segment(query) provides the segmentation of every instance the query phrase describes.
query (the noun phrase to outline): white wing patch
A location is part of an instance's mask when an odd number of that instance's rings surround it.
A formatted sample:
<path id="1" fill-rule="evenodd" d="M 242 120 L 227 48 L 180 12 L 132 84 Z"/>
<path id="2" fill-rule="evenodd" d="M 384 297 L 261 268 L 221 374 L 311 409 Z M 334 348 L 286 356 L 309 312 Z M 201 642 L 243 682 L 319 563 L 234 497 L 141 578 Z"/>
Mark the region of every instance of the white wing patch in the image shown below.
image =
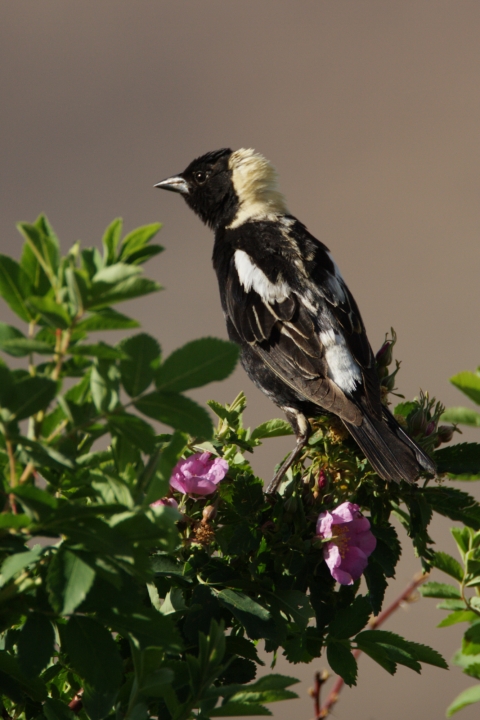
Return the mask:
<path id="1" fill-rule="evenodd" d="M 236 250 L 234 256 L 234 260 L 239 279 L 246 292 L 248 292 L 252 289 L 261 297 L 263 301 L 270 304 L 283 301 L 290 295 L 290 288 L 286 282 L 282 280 L 276 283 L 272 283 L 267 277 L 262 270 L 255 265 L 249 255 L 245 252 L 241 250 Z"/>
<path id="2" fill-rule="evenodd" d="M 320 339 L 325 349 L 325 356 L 328 366 L 328 376 L 345 392 L 353 392 L 362 381 L 360 369 L 346 345 L 345 340 L 341 335 L 336 333 L 332 328 L 319 334 Z"/>

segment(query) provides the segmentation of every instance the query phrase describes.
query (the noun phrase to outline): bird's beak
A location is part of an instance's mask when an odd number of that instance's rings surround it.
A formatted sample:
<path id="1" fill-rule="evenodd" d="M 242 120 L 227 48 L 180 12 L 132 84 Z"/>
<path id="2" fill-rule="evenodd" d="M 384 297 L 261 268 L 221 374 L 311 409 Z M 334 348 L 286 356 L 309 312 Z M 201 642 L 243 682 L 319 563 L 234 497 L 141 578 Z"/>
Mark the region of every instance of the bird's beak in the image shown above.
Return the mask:
<path id="1" fill-rule="evenodd" d="M 184 195 L 189 195 L 189 186 L 186 180 L 182 176 L 178 175 L 166 179 L 154 185 L 154 187 L 174 192 L 177 192 Z"/>

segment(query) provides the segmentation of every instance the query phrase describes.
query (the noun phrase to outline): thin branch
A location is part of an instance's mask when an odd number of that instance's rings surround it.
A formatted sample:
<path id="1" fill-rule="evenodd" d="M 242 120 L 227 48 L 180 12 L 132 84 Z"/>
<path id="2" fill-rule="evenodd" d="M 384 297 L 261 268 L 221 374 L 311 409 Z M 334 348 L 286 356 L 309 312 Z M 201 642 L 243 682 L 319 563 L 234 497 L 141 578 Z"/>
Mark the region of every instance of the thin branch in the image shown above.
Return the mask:
<path id="1" fill-rule="evenodd" d="M 415 592 L 420 585 L 424 583 L 429 576 L 429 573 L 417 573 L 398 597 L 382 612 L 376 617 L 372 617 L 368 624 L 369 629 L 375 629 L 383 625 L 388 618 L 403 604 L 412 602 L 416 600 Z M 325 703 L 318 712 L 315 705 L 315 720 L 320 720 L 327 718 L 339 698 L 339 695 L 344 685 L 344 680 L 340 677 L 338 677 Z M 352 653 L 356 660 L 362 652 L 358 649 Z"/>

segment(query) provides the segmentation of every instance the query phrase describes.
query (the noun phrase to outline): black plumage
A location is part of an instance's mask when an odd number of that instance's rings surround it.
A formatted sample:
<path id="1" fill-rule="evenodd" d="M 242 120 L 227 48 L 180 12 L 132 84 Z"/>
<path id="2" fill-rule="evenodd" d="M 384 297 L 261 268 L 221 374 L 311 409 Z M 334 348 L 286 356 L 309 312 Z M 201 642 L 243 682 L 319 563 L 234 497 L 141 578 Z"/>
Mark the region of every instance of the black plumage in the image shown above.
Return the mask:
<path id="1" fill-rule="evenodd" d="M 423 471 L 435 475 L 435 466 L 429 457 L 403 430 L 382 402 L 374 358 L 357 305 L 325 245 L 312 236 L 303 224 L 288 212 L 284 199 L 278 190 L 275 170 L 265 158 L 251 150 L 224 149 L 203 156 L 193 161 L 184 172 L 159 183 L 157 187 L 181 193 L 189 206 L 215 231 L 213 262 L 218 278 L 222 307 L 225 315 L 229 337 L 240 345 L 242 363 L 251 380 L 285 412 L 297 436 L 296 449 L 277 473 L 267 491 L 273 492 L 287 468 L 301 453 L 310 432 L 308 419 L 326 411 L 339 417 L 380 476 L 388 480 L 414 482 Z"/>

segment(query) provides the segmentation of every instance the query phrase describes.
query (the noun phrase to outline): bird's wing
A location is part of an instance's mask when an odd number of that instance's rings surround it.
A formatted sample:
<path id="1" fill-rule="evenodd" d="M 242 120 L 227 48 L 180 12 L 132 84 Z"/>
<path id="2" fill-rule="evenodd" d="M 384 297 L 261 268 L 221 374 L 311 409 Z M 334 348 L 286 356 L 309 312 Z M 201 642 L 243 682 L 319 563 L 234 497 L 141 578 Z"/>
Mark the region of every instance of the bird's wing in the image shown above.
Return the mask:
<path id="1" fill-rule="evenodd" d="M 225 290 L 225 303 L 227 312 L 238 334 L 276 375 L 306 400 L 338 415 L 347 422 L 360 424 L 364 409 L 381 418 L 381 403 L 373 356 L 357 306 L 341 277 L 335 274 L 335 267 L 331 260 L 322 263 L 321 252 L 327 253 L 319 243 L 319 256 L 309 269 L 308 280 L 301 287 L 287 281 L 285 273 L 273 283 L 247 254 L 238 250 L 231 262 Z"/>

